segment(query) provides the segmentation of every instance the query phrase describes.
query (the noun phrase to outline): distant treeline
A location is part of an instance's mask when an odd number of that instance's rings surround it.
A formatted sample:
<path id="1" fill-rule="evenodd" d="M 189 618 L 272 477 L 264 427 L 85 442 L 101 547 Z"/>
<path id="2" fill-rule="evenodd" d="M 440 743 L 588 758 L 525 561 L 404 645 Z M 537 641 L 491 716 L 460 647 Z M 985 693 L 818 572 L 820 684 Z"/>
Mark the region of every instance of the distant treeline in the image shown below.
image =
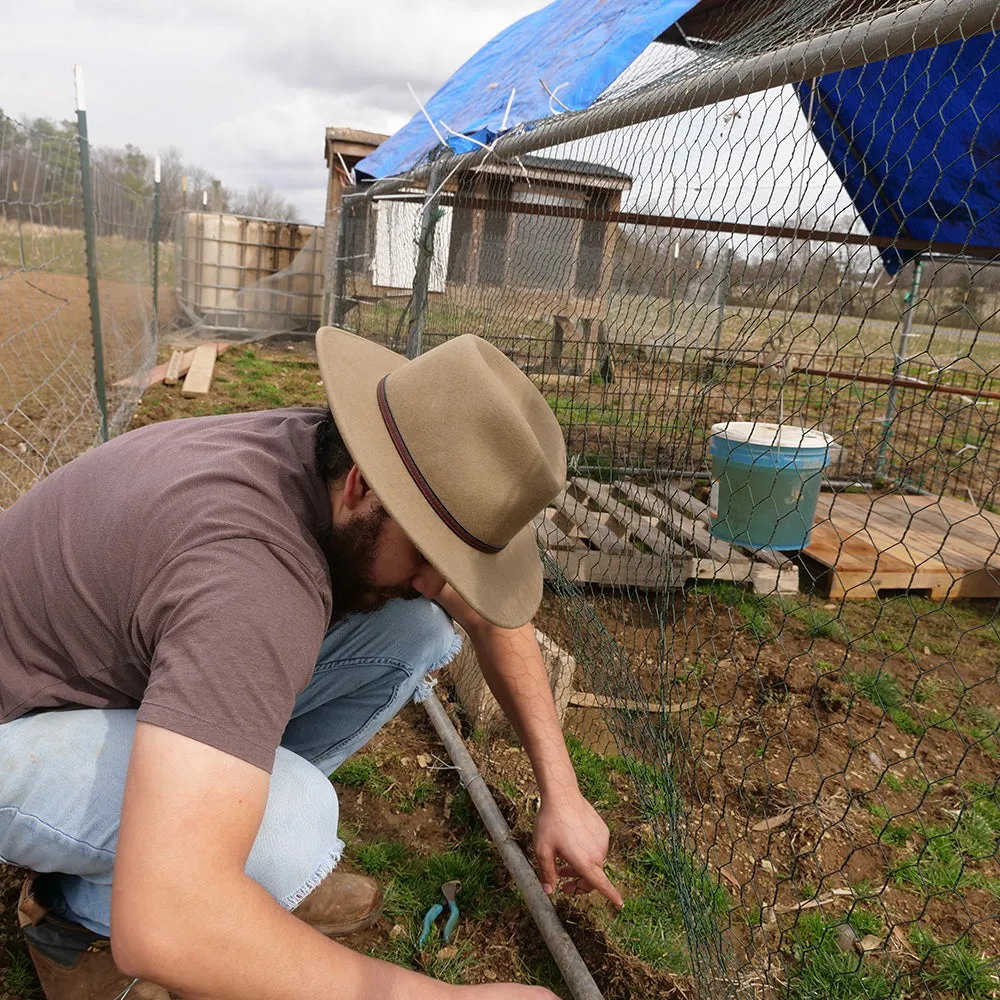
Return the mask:
<path id="1" fill-rule="evenodd" d="M 77 228 L 82 226 L 82 200 L 77 123 L 72 120 L 57 121 L 45 118 L 16 121 L 0 111 L 0 215 L 6 219 Z M 204 191 L 209 209 L 284 221 L 299 221 L 297 208 L 267 184 L 255 185 L 244 191 L 227 187 L 207 169 L 185 161 L 179 149 L 171 146 L 160 152 L 161 164 L 160 197 L 162 232 L 167 235 L 177 212 L 202 206 Z M 153 193 L 154 156 L 129 143 L 123 149 L 96 145 L 90 153 L 95 199 L 120 206 L 129 202 L 144 203 Z M 101 207 L 98 203 L 97 212 L 100 226 Z"/>

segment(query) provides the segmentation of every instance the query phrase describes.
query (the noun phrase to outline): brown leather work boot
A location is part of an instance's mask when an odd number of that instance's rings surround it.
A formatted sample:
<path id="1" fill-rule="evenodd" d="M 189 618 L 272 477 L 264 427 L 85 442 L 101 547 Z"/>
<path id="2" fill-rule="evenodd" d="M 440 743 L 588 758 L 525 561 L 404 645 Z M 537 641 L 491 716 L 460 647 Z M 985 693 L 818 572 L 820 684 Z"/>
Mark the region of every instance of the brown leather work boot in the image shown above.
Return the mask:
<path id="1" fill-rule="evenodd" d="M 336 869 L 328 874 L 323 880 L 292 913 L 325 935 L 332 937 L 347 935 L 371 927 L 381 916 L 383 905 L 383 897 L 377 882 L 365 876 Z"/>
<path id="2" fill-rule="evenodd" d="M 33 873 L 23 884 L 18 905 L 18 920 L 46 1000 L 114 1000 L 127 990 L 127 1000 L 173 1000 L 168 991 L 152 983 L 133 980 L 120 972 L 114 962 L 109 940 L 79 925 L 59 917 L 50 911 L 46 898 L 44 877 Z"/>

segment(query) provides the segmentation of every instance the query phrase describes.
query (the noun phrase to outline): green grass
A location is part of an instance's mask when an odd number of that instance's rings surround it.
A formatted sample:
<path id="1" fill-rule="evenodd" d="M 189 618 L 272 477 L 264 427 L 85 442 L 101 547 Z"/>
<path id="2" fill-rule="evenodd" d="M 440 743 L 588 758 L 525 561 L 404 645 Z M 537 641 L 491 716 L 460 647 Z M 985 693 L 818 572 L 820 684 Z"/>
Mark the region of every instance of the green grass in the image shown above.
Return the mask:
<path id="1" fill-rule="evenodd" d="M 898 976 L 873 958 L 863 960 L 854 951 L 843 952 L 837 942 L 839 921 L 816 914 L 802 913 L 789 934 L 788 950 L 795 967 L 795 974 L 789 977 L 788 996 L 796 1000 L 889 1000 L 907 995 L 908 985 L 906 978 Z M 856 907 L 847 919 L 859 938 L 880 928 L 881 921 Z"/>
<path id="2" fill-rule="evenodd" d="M 27 998 L 40 997 L 42 993 L 38 978 L 30 958 L 21 947 L 6 948 L 7 967 L 4 973 L 4 982 L 8 990 L 15 995 Z"/>
<path id="3" fill-rule="evenodd" d="M 965 934 L 952 944 L 939 944 L 932 934 L 918 925 L 913 925 L 910 934 L 910 939 L 922 961 L 921 976 L 934 992 L 944 991 L 962 1000 L 992 1000 L 1000 994 L 1000 981 L 996 959 L 990 959 L 985 954 L 975 951 Z"/>
<path id="4" fill-rule="evenodd" d="M 886 713 L 888 717 L 897 727 L 901 731 L 909 735 L 918 737 L 924 733 L 925 728 L 918 719 L 907 710 L 903 708 L 893 708 Z"/>
<path id="5" fill-rule="evenodd" d="M 1000 833 L 1000 800 L 996 789 L 980 785 L 973 785 L 968 787 L 972 796 L 958 811 L 951 825 L 922 825 L 909 831 L 920 836 L 924 842 L 891 869 L 891 878 L 901 887 L 926 894 L 953 892 L 966 887 L 984 888 L 992 892 L 1000 891 L 997 881 L 983 874 L 975 862 L 996 858 Z"/>
<path id="6" fill-rule="evenodd" d="M 706 583 L 698 581 L 691 587 L 694 594 L 707 594 L 712 602 L 727 605 L 738 612 L 744 623 L 743 627 L 751 633 L 757 640 L 762 642 L 774 637 L 778 631 L 772 615 L 775 610 L 775 603 L 768 598 L 758 596 L 732 583 L 716 581 Z"/>
<path id="7" fill-rule="evenodd" d="M 908 824 L 899 822 L 891 822 L 876 828 L 880 841 L 894 847 L 904 847 L 913 831 L 913 827 Z"/>
<path id="8" fill-rule="evenodd" d="M 964 723 L 962 730 L 967 737 L 979 745 L 981 749 L 996 759 L 1000 760 L 1000 715 L 991 707 L 971 703 L 962 705 L 961 710 Z"/>
<path id="9" fill-rule="evenodd" d="M 410 855 L 409 849 L 401 843 L 394 841 L 374 840 L 360 843 L 356 850 L 357 863 L 364 871 L 373 876 L 377 876 L 403 870 Z"/>
<path id="10" fill-rule="evenodd" d="M 475 834 L 468 834 L 451 850 L 439 854 L 422 853 L 398 841 L 376 840 L 359 845 L 354 853 L 356 863 L 361 870 L 379 879 L 384 886 L 386 899 L 385 912 L 391 919 L 418 932 L 425 912 L 439 899 L 442 883 L 457 879 L 463 884 L 457 901 L 464 919 L 476 920 L 495 912 L 512 903 L 515 895 L 501 882 L 496 855 L 489 840 Z"/>
<path id="11" fill-rule="evenodd" d="M 887 713 L 891 710 L 899 708 L 903 703 L 903 697 L 898 684 L 894 677 L 885 670 L 863 670 L 846 672 L 846 679 L 855 692 L 868 700 Z"/>
<path id="12" fill-rule="evenodd" d="M 382 771 L 375 757 L 369 754 L 357 754 L 346 761 L 329 777 L 332 782 L 346 787 L 361 788 L 381 797 L 386 797 L 396 782 Z"/>
<path id="13" fill-rule="evenodd" d="M 832 609 L 816 605 L 823 598 L 801 596 L 793 599 L 785 598 L 781 605 L 788 615 L 801 623 L 812 637 L 833 640 L 858 651 L 889 656 L 922 650 L 926 646 L 933 654 L 941 656 L 967 655 L 975 646 L 1000 647 L 1000 619 L 995 601 L 951 601 L 944 604 L 908 595 L 903 595 L 876 602 L 849 602 Z M 915 696 L 919 700 L 920 688 L 927 684 L 932 688 L 941 682 L 929 676 L 921 681 Z"/>
<path id="14" fill-rule="evenodd" d="M 575 736 L 567 734 L 565 738 L 568 752 L 576 772 L 579 786 L 582 793 L 597 809 L 606 809 L 618 804 L 620 796 L 611 778 L 616 766 L 587 747 Z"/>
<path id="15" fill-rule="evenodd" d="M 86 261 L 83 231 L 22 224 L 20 234 L 17 225 L 0 221 L 0 262 L 20 267 L 23 246 L 25 267 L 33 271 L 86 277 Z M 120 236 L 98 236 L 95 241 L 99 278 L 106 281 L 151 283 L 152 246 L 150 242 L 124 238 Z M 159 260 L 160 290 L 172 287 L 174 250 L 173 244 L 161 242 Z"/>
<path id="16" fill-rule="evenodd" d="M 450 808 L 450 817 L 454 824 L 464 831 L 479 831 L 483 828 L 479 815 L 467 791 L 463 788 L 459 788 L 452 797 Z"/>
<path id="17" fill-rule="evenodd" d="M 729 909 L 729 899 L 724 889 L 692 856 L 680 850 L 645 847 L 631 856 L 626 874 L 629 889 L 623 909 L 615 917 L 608 930 L 618 946 L 653 967 L 681 974 L 691 972 L 689 952 L 718 946 L 719 935 Z"/>
<path id="18" fill-rule="evenodd" d="M 614 771 L 628 778 L 635 791 L 640 811 L 649 822 L 654 823 L 667 820 L 673 824 L 684 808 L 679 796 L 675 779 L 666 771 L 647 763 L 630 758 L 609 757 L 604 760 Z"/>
<path id="19" fill-rule="evenodd" d="M 420 779 L 413 788 L 406 792 L 398 804 L 399 812 L 407 814 L 412 813 L 416 808 L 426 806 L 434 797 L 437 791 L 437 787 L 434 782 L 429 779 Z"/>
<path id="20" fill-rule="evenodd" d="M 820 638 L 834 640 L 846 645 L 850 644 L 851 638 L 843 622 L 839 610 L 816 609 L 810 605 L 803 607 L 798 599 L 791 601 L 786 599 L 783 605 L 788 614 L 805 625 L 808 633 L 813 638 Z"/>
<path id="21" fill-rule="evenodd" d="M 902 732 L 915 736 L 921 736 L 926 728 L 904 705 L 905 699 L 895 678 L 886 669 L 872 670 L 848 671 L 845 676 L 847 682 L 857 694 L 870 701 L 883 711 L 886 715 Z"/>

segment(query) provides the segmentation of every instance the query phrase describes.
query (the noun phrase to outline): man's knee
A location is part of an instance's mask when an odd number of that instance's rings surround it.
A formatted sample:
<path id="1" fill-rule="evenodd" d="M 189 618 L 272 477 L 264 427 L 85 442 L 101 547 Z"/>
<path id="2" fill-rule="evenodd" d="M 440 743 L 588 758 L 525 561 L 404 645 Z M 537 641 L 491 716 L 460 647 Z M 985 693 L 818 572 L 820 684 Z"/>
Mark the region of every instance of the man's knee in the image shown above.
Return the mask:
<path id="1" fill-rule="evenodd" d="M 386 622 L 389 633 L 396 637 L 401 646 L 399 656 L 420 676 L 445 665 L 458 653 L 460 642 L 450 618 L 436 603 L 422 599 L 392 601 L 384 610 L 390 613 L 390 620 Z"/>
<path id="2" fill-rule="evenodd" d="M 41 713 L 25 716 L 0 727 L 0 833 L 0 859 L 39 871 L 56 871 L 87 876 L 108 872 L 113 866 L 122 801 L 136 714 L 134 710 L 83 710 Z"/>
<path id="3" fill-rule="evenodd" d="M 286 908 L 292 909 L 317 882 L 336 865 L 344 845 L 337 835 L 339 808 L 336 792 L 326 776 L 305 759 L 279 746 L 276 755 L 265 812 L 246 866 L 246 873 L 263 887 Z"/>

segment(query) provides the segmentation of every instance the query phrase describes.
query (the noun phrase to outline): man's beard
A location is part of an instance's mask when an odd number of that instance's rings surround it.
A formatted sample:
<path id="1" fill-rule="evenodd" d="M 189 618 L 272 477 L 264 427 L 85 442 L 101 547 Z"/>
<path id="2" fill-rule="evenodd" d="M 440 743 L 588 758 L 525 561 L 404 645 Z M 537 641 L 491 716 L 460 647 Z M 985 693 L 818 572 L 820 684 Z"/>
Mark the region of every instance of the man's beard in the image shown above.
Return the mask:
<path id="1" fill-rule="evenodd" d="M 330 568 L 332 599 L 331 621 L 336 621 L 350 613 L 369 613 L 380 609 L 389 600 L 395 598 L 413 599 L 422 596 L 411 587 L 378 587 L 373 583 L 372 574 L 377 549 L 383 526 L 390 516 L 385 508 L 378 504 L 369 514 L 352 519 L 345 527 L 330 526 L 321 540 Z"/>

